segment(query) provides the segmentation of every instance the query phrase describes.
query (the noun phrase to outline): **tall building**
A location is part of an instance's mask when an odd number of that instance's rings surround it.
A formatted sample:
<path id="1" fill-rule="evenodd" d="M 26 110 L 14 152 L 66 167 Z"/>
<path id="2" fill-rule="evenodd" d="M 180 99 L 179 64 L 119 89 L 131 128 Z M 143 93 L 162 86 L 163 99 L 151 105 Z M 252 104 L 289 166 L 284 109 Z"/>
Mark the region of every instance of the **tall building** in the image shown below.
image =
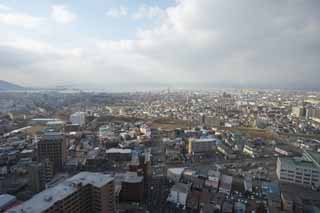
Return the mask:
<path id="1" fill-rule="evenodd" d="M 30 180 L 30 182 L 29 182 L 33 192 L 36 193 L 37 193 L 45 189 L 46 184 L 51 181 L 54 175 L 53 164 L 48 159 L 38 163 L 33 163 L 28 166 L 28 172 Z"/>
<path id="2" fill-rule="evenodd" d="M 82 172 L 51 188 L 50 188 L 37 194 L 29 200 L 14 208 L 8 210 L 8 213 L 19 213 L 23 212 L 26 213 L 45 212 L 49 213 L 58 212 L 95 212 L 108 213 L 115 212 L 114 189 L 114 180 L 111 176 L 98 173 Z"/>
<path id="3" fill-rule="evenodd" d="M 86 120 L 86 113 L 84 112 L 77 112 L 75 113 L 70 115 L 70 121 L 73 125 L 74 124 L 81 126 L 84 126 L 86 121 L 85 118 Z"/>
<path id="4" fill-rule="evenodd" d="M 281 182 L 285 182 L 298 184 L 306 186 L 310 186 L 319 187 L 320 185 L 320 154 L 318 153 L 308 151 L 304 151 L 302 158 L 293 157 L 289 158 L 291 157 L 278 158 L 277 163 L 276 173 L 278 178 Z"/>
<path id="5" fill-rule="evenodd" d="M 317 122 L 320 122 L 320 109 L 318 108 L 308 108 L 306 112 L 306 117 L 309 119 L 313 120 Z"/>
<path id="6" fill-rule="evenodd" d="M 48 160 L 52 162 L 54 170 L 58 171 L 62 170 L 67 157 L 66 146 L 66 142 L 63 134 L 59 133 L 47 133 L 42 136 L 42 137 L 38 143 L 38 153 L 39 161 L 43 161 L 48 159 Z"/>
<path id="7" fill-rule="evenodd" d="M 304 117 L 306 114 L 306 109 L 303 107 L 297 106 L 299 107 L 292 107 L 292 114 L 293 116 L 298 118 L 300 117 Z"/>

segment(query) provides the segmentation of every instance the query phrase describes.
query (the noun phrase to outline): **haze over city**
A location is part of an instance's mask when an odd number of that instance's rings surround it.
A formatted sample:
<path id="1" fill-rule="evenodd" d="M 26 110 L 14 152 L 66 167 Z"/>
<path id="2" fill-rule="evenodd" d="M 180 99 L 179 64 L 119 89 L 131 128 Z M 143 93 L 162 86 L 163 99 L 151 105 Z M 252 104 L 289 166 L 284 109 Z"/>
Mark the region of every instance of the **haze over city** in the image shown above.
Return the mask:
<path id="1" fill-rule="evenodd" d="M 0 213 L 67 213 L 71 212 L 92 213 L 320 213 L 320 0 L 0 0 Z"/>
<path id="2" fill-rule="evenodd" d="M 151 88 L 156 87 L 241 87 L 307 89 L 319 89 L 320 21 L 320 1 L 316 0 L 305 1 L 299 0 L 281 1 L 277 0 L 259 1 L 248 0 L 238 1 L 212 0 L 96 0 L 92 1 L 80 0 L 60 1 L 48 0 L 42 1 L 30 0 L 26 1 L 10 0 L 0 0 L 0 79 L 30 87 L 51 87 L 64 85 L 82 88 L 90 87 L 107 89 L 141 87 Z"/>

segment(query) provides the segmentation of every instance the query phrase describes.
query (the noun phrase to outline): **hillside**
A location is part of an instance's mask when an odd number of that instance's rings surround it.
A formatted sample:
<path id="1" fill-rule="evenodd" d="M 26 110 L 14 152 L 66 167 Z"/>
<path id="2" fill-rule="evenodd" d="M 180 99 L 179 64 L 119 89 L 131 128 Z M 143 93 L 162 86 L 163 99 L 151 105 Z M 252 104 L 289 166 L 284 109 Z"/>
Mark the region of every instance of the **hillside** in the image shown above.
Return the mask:
<path id="1" fill-rule="evenodd" d="M 2 80 L 0 80 L 0 91 L 11 90 L 21 90 L 25 88 L 23 87 L 18 85 Z"/>

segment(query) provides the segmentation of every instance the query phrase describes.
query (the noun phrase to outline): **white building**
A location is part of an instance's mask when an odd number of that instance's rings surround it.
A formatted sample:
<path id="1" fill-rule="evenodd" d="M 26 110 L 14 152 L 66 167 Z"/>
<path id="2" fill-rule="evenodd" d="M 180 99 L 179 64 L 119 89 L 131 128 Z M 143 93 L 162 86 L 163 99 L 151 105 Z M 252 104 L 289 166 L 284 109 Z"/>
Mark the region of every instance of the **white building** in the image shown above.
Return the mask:
<path id="1" fill-rule="evenodd" d="M 282 158 L 278 158 L 277 163 L 276 173 L 279 180 L 283 182 L 286 182 L 298 184 L 306 186 L 311 186 L 320 187 L 320 164 L 319 166 L 320 158 L 320 154 L 314 152 L 304 151 L 303 157 L 299 158 L 295 157 L 290 158 L 286 157 Z"/>
<path id="2" fill-rule="evenodd" d="M 230 195 L 232 186 L 233 177 L 231 176 L 226 175 L 222 175 L 221 178 L 219 189 L 219 192 L 229 195 Z"/>
<path id="3" fill-rule="evenodd" d="M 177 204 L 177 206 L 181 206 L 185 209 L 186 208 L 186 204 L 189 191 L 190 191 L 191 185 L 189 184 L 177 183 L 171 188 L 170 193 L 167 199 L 169 202 Z"/>
<path id="4" fill-rule="evenodd" d="M 85 124 L 86 113 L 84 112 L 75 112 L 74 114 L 70 115 L 70 121 L 72 124 L 81 125 L 79 126 L 84 126 Z"/>

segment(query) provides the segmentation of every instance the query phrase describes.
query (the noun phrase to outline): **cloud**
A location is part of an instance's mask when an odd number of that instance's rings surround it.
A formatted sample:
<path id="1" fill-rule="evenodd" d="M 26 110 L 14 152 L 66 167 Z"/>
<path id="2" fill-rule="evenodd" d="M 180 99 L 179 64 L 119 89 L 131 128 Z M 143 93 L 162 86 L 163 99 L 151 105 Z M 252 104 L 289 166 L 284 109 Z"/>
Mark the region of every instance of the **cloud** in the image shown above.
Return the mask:
<path id="1" fill-rule="evenodd" d="M 64 5 L 53 5 L 51 8 L 51 15 L 52 19 L 58 23 L 64 24 L 68 24 L 73 22 L 77 19 L 77 15 L 71 11 L 70 11 L 68 7 Z"/>
<path id="2" fill-rule="evenodd" d="M 320 78 L 319 68 L 320 62 L 316 57 L 320 52 L 320 33 L 319 29 L 320 23 L 320 16 L 317 10 L 320 5 L 318 1 L 305 2 L 299 1 L 287 1 L 281 2 L 274 0 L 260 4 L 247 0 L 235 3 L 226 1 L 196 0 L 178 1 L 177 5 L 166 10 L 167 18 L 163 20 L 161 24 L 151 29 L 139 31 L 135 44 L 137 52 L 162 64 L 161 68 L 169 73 L 182 73 L 184 78 L 169 78 L 173 81 L 208 82 L 213 85 L 218 84 L 260 85 L 284 87 L 302 85 L 317 85 L 315 77 Z"/>
<path id="3" fill-rule="evenodd" d="M 110 17 L 115 18 L 123 17 L 128 15 L 128 8 L 121 6 L 118 8 L 110 8 L 106 13 L 106 15 Z"/>
<path id="4" fill-rule="evenodd" d="M 318 9 L 320 5 L 319 0 L 303 1 L 298 0 L 284 1 L 272 0 L 261 2 L 246 0 L 234 2 L 222 0 L 179 0 L 175 5 L 158 12 L 145 8 L 137 18 L 151 18 L 161 15 L 161 19 L 151 27 L 144 29 L 139 29 L 135 37 L 123 40 L 86 40 L 73 48 L 63 48 L 63 43 L 53 43 L 49 40 L 45 41 L 34 39 L 28 39 L 24 36 L 16 39 L 6 40 L 0 39 L 0 59 L 0 72 L 8 78 L 20 78 L 32 83 L 46 85 L 48 77 L 53 84 L 66 81 L 71 82 L 92 83 L 98 85 L 110 85 L 114 83 L 162 83 L 176 85 L 184 83 L 193 83 L 214 87 L 218 85 L 230 86 L 285 87 L 299 88 L 317 86 L 320 78 L 319 66 L 320 40 L 320 15 Z M 127 8 L 122 11 L 119 8 L 109 14 L 113 17 L 128 16 Z"/>
<path id="5" fill-rule="evenodd" d="M 163 9 L 157 6 L 141 6 L 136 13 L 133 14 L 133 18 L 136 19 L 143 19 L 148 18 L 146 19 L 159 18 L 164 18 L 166 15 L 166 11 Z"/>
<path id="6" fill-rule="evenodd" d="M 43 23 L 45 19 L 44 18 L 36 17 L 31 15 L 13 12 L 9 12 L 1 13 L 0 11 L 0 24 L 2 24 L 10 26 L 21 27 L 29 29 L 32 29 L 39 26 Z"/>
<path id="7" fill-rule="evenodd" d="M 12 9 L 8 6 L 3 4 L 0 4 L 0 11 L 8 11 Z"/>

